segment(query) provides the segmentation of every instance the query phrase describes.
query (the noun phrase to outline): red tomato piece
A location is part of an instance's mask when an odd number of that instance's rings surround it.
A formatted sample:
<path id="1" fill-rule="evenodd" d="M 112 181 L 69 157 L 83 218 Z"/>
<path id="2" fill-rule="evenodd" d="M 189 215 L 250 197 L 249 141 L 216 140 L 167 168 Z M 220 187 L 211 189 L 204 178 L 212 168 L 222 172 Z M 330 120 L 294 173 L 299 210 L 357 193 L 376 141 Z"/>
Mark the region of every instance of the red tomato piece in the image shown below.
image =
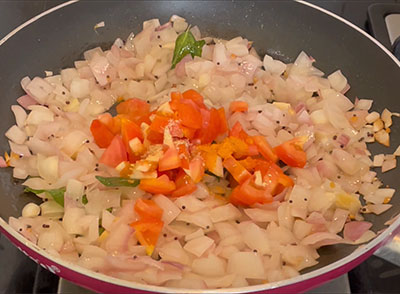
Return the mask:
<path id="1" fill-rule="evenodd" d="M 220 135 L 226 133 L 229 129 L 228 124 L 226 118 L 225 109 L 222 107 L 217 110 L 219 115 L 219 123 L 218 134 Z"/>
<path id="2" fill-rule="evenodd" d="M 230 105 L 229 110 L 232 112 L 244 112 L 248 111 L 248 103 L 243 101 L 232 101 Z"/>
<path id="3" fill-rule="evenodd" d="M 223 161 L 223 165 L 233 177 L 239 184 L 243 183 L 251 177 L 251 175 L 236 159 L 231 156 L 230 156 Z"/>
<path id="4" fill-rule="evenodd" d="M 246 203 L 241 200 L 241 197 L 240 186 L 236 186 L 232 191 L 231 195 L 229 196 L 229 200 L 233 205 L 238 206 L 246 206 Z"/>
<path id="5" fill-rule="evenodd" d="M 100 120 L 96 119 L 92 121 L 90 128 L 90 130 L 93 136 L 95 143 L 101 148 L 107 148 L 111 143 L 114 137 L 114 134 L 110 131 L 108 127 L 101 122 Z"/>
<path id="6" fill-rule="evenodd" d="M 179 120 L 180 118 L 182 125 L 192 128 L 196 129 L 200 129 L 202 126 L 202 117 L 200 111 L 199 111 L 197 106 L 192 100 L 186 99 L 182 99 L 178 105 L 177 106 L 177 115 Z"/>
<path id="7" fill-rule="evenodd" d="M 205 165 L 203 157 L 197 156 L 190 161 L 189 167 L 190 175 L 193 181 L 196 183 L 200 182 L 204 175 L 205 171 Z"/>
<path id="8" fill-rule="evenodd" d="M 130 148 L 129 145 L 129 141 L 135 138 L 139 138 L 142 142 L 143 140 L 143 136 L 141 128 L 134 122 L 127 119 L 121 119 L 121 131 L 122 139 L 128 149 Z"/>
<path id="9" fill-rule="evenodd" d="M 113 139 L 110 144 L 104 152 L 99 161 L 99 162 L 107 165 L 114 168 L 119 164 L 124 161 L 127 161 L 127 151 L 125 146 L 120 135 L 115 135 Z"/>
<path id="10" fill-rule="evenodd" d="M 274 149 L 276 153 L 280 160 L 281 160 L 286 164 L 292 167 L 296 167 L 303 168 L 307 162 L 307 158 L 306 153 L 303 149 L 303 146 L 307 139 L 306 137 L 298 137 L 291 140 L 287 141 L 276 147 Z"/>
<path id="11" fill-rule="evenodd" d="M 167 195 L 172 193 L 176 188 L 176 187 L 175 183 L 169 180 L 168 176 L 164 174 L 157 178 L 142 179 L 139 184 L 139 188 L 146 192 L 153 194 L 162 194 Z"/>
<path id="12" fill-rule="evenodd" d="M 149 220 L 153 219 L 157 220 L 161 219 L 163 214 L 163 210 L 152 200 L 143 199 L 139 198 L 136 202 L 134 208 L 135 211 L 140 218 Z"/>
<path id="13" fill-rule="evenodd" d="M 189 99 L 193 101 L 199 108 L 204 108 L 205 110 L 206 106 L 204 104 L 203 100 L 203 96 L 199 93 L 196 91 L 192 89 L 190 89 L 182 93 L 183 98 L 185 99 Z"/>
<path id="14" fill-rule="evenodd" d="M 268 203 L 272 202 L 273 199 L 271 194 L 269 193 L 268 189 L 256 187 L 256 186 L 253 182 L 253 178 L 248 178 L 244 183 L 239 186 L 239 191 L 240 193 L 239 198 L 241 202 L 246 204 L 247 205 L 253 205 L 257 203 L 262 203 L 260 204 Z"/>
<path id="15" fill-rule="evenodd" d="M 159 144 L 163 142 L 164 129 L 168 124 L 170 120 L 170 118 L 163 116 L 159 115 L 155 115 L 155 116 L 149 127 L 147 135 L 147 138 L 150 142 Z"/>
<path id="16" fill-rule="evenodd" d="M 190 156 L 186 144 L 179 144 L 177 147 L 179 156 L 181 160 L 181 167 L 184 169 L 189 169 L 189 158 Z"/>
<path id="17" fill-rule="evenodd" d="M 236 122 L 232 128 L 229 133 L 229 136 L 235 137 L 244 140 L 245 142 L 248 137 L 249 139 L 249 135 L 243 130 L 242 124 L 241 126 L 240 122 Z"/>
<path id="18" fill-rule="evenodd" d="M 148 220 L 144 219 L 146 220 L 141 220 L 134 222 L 130 224 L 135 230 L 135 234 L 140 244 L 146 247 L 146 252 L 149 256 L 152 254 L 156 245 L 164 224 L 162 220 Z"/>
<path id="19" fill-rule="evenodd" d="M 169 147 L 169 148 L 164 154 L 159 161 L 158 165 L 158 169 L 160 172 L 169 170 L 181 167 L 181 160 L 178 152 L 176 148 L 174 147 Z"/>
<path id="20" fill-rule="evenodd" d="M 278 159 L 278 157 L 275 152 L 269 144 L 264 136 L 254 136 L 253 138 L 254 142 L 258 149 L 258 150 L 265 159 L 270 160 L 275 163 Z"/>
<path id="21" fill-rule="evenodd" d="M 125 114 L 129 115 L 133 117 L 140 117 L 146 114 L 150 114 L 150 106 L 147 102 L 137 98 L 132 98 L 118 104 L 116 107 L 116 110 L 118 114 Z"/>
<path id="22" fill-rule="evenodd" d="M 171 92 L 171 97 L 170 106 L 172 110 L 176 111 L 178 108 L 178 106 L 183 98 L 182 94 L 179 92 Z"/>
<path id="23" fill-rule="evenodd" d="M 179 197 L 187 195 L 193 193 L 197 188 L 196 184 L 194 182 L 191 178 L 191 177 L 186 174 L 183 170 L 180 170 L 175 181 L 176 186 L 176 190 L 172 192 L 171 196 L 174 197 Z"/>

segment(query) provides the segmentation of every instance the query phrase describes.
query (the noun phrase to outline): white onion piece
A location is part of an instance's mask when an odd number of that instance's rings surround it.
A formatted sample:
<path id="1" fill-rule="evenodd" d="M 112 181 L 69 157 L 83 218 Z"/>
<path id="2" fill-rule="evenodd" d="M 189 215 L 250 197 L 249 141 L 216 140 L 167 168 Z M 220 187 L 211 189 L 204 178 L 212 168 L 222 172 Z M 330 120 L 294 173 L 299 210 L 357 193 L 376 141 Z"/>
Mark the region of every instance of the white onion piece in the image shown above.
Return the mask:
<path id="1" fill-rule="evenodd" d="M 258 250 L 256 251 L 263 255 L 272 253 L 269 244 L 268 236 L 265 230 L 261 229 L 260 227 L 255 224 L 251 222 L 243 222 L 238 225 L 239 230 L 243 236 L 243 240 L 248 247 L 253 250 Z"/>
<path id="2" fill-rule="evenodd" d="M 208 249 L 214 244 L 214 240 L 206 236 L 202 236 L 191 240 L 186 243 L 183 248 L 187 251 L 199 257 Z"/>
<path id="3" fill-rule="evenodd" d="M 245 278 L 256 279 L 263 279 L 265 276 L 265 272 L 263 264 L 261 258 L 257 253 L 249 252 L 239 252 L 232 254 L 228 261 L 227 272 L 241 276 Z"/>
<path id="4" fill-rule="evenodd" d="M 344 226 L 346 221 L 349 214 L 350 213 L 346 210 L 339 208 L 337 208 L 334 213 L 332 220 L 328 226 L 328 231 L 331 233 L 337 234 L 337 233 L 341 232 Z"/>
<path id="5" fill-rule="evenodd" d="M 355 174 L 359 171 L 360 167 L 359 162 L 349 153 L 341 149 L 334 149 L 332 153 L 333 158 L 334 157 L 336 165 L 343 171 L 348 174 L 350 175 L 354 175 Z"/>
<path id="6" fill-rule="evenodd" d="M 226 262 L 222 259 L 218 257 L 213 254 L 211 254 L 207 257 L 206 257 L 194 259 L 192 264 L 193 272 L 202 275 L 210 277 L 215 277 L 222 276 L 226 274 L 225 267 L 226 269 Z"/>
<path id="7" fill-rule="evenodd" d="M 370 202 L 373 204 L 380 204 L 389 202 L 393 195 L 395 191 L 394 189 L 390 188 L 381 188 L 383 189 L 379 189 L 374 192 L 364 195 L 365 202 L 366 201 Z"/>
<path id="8" fill-rule="evenodd" d="M 301 242 L 301 244 L 306 245 L 310 245 L 315 247 L 318 248 L 322 246 L 330 245 L 340 243 L 343 239 L 338 235 L 326 232 L 318 232 L 305 237 Z"/>
<path id="9" fill-rule="evenodd" d="M 276 211 L 272 210 L 266 210 L 258 208 L 247 208 L 249 209 L 244 209 L 245 214 L 251 219 L 256 222 L 269 222 L 274 221 L 274 222 L 278 221 L 278 216 Z"/>
<path id="10" fill-rule="evenodd" d="M 26 85 L 26 90 L 28 94 L 38 102 L 41 104 L 45 103 L 49 95 L 53 90 L 53 87 L 48 82 L 41 78 L 37 77 L 35 77 L 30 83 Z"/>
<path id="11" fill-rule="evenodd" d="M 17 144 L 23 144 L 27 138 L 27 136 L 24 131 L 23 131 L 16 125 L 14 125 L 8 129 L 5 134 L 6 137 L 12 141 Z"/>
<path id="12" fill-rule="evenodd" d="M 174 201 L 175 205 L 182 209 L 183 211 L 196 212 L 201 210 L 207 207 L 204 203 L 193 196 L 192 195 L 188 195 L 188 196 L 176 198 L 178 199 Z"/>
<path id="13" fill-rule="evenodd" d="M 234 220 L 240 217 L 241 215 L 240 211 L 234 206 L 233 205 L 229 203 L 229 204 L 222 206 L 217 207 L 211 210 L 210 213 L 210 217 L 213 223 L 230 220 Z"/>
<path id="14" fill-rule="evenodd" d="M 280 75 L 286 70 L 287 65 L 284 63 L 278 60 L 274 60 L 271 56 L 267 55 L 265 55 L 263 61 L 263 65 L 267 71 L 268 71 L 273 74 Z"/>
<path id="15" fill-rule="evenodd" d="M 362 221 L 352 221 L 347 223 L 344 227 L 343 234 L 345 239 L 353 241 L 355 241 L 360 238 L 363 234 L 371 228 L 372 224 L 373 223 Z"/>
<path id="16" fill-rule="evenodd" d="M 340 70 L 337 70 L 328 76 L 328 79 L 330 83 L 332 88 L 339 92 L 340 92 L 345 88 L 347 84 L 347 80 Z"/>
<path id="17" fill-rule="evenodd" d="M 383 162 L 382 167 L 382 173 L 386 172 L 395 168 L 396 168 L 397 164 L 397 160 L 394 158 L 395 159 L 386 160 Z"/>
<path id="18" fill-rule="evenodd" d="M 24 127 L 26 118 L 27 118 L 27 115 L 24 109 L 20 106 L 16 105 L 12 105 L 11 108 L 11 109 L 14 114 L 17 126 L 20 128 Z"/>
<path id="19" fill-rule="evenodd" d="M 162 219 L 167 226 L 169 224 L 180 214 L 181 210 L 177 207 L 175 203 L 173 203 L 170 199 L 163 195 L 157 195 L 153 197 L 153 199 L 157 205 L 163 209 L 163 214 Z"/>
<path id="20" fill-rule="evenodd" d="M 177 240 L 165 244 L 160 247 L 159 249 L 159 253 L 163 261 L 167 261 L 176 262 L 185 265 L 189 265 L 190 263 L 190 258 L 186 251 L 182 248 L 181 244 Z"/>

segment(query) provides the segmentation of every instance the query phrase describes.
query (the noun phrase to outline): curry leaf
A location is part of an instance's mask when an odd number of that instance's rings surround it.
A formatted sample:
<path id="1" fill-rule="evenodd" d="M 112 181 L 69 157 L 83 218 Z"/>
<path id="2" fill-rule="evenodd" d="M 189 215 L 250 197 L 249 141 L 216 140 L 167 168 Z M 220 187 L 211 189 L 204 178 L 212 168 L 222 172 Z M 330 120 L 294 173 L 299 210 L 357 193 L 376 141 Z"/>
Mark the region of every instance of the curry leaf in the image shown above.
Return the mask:
<path id="1" fill-rule="evenodd" d="M 66 188 L 64 187 L 57 189 L 44 190 L 40 190 L 32 189 L 28 187 L 26 187 L 24 191 L 27 192 L 31 192 L 35 194 L 47 193 L 46 194 L 47 196 L 53 198 L 54 201 L 60 205 L 64 207 L 64 194 L 66 190 Z"/>
<path id="2" fill-rule="evenodd" d="M 193 59 L 196 55 L 200 57 L 202 53 L 202 48 L 205 44 L 205 40 L 196 41 L 196 40 L 193 35 L 189 30 L 187 30 L 178 36 L 175 43 L 175 47 L 172 62 L 172 70 L 186 55 L 190 54 Z"/>
<path id="3" fill-rule="evenodd" d="M 86 195 L 85 193 L 82 197 L 82 204 L 86 205 L 88 202 L 88 200 Z"/>
<path id="4" fill-rule="evenodd" d="M 105 186 L 110 187 L 118 187 L 122 186 L 129 187 L 135 187 L 139 184 L 139 180 L 127 178 L 117 177 L 106 177 L 96 176 L 96 179 Z"/>

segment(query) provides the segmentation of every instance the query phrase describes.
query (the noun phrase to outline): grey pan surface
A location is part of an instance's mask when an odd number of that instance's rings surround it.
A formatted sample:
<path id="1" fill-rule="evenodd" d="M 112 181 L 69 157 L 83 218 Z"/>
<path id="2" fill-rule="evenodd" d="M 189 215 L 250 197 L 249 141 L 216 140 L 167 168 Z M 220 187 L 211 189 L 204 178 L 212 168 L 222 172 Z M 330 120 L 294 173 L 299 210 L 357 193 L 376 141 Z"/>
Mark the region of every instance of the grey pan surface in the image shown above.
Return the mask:
<path id="1" fill-rule="evenodd" d="M 347 77 L 352 87 L 349 93 L 351 99 L 357 97 L 375 99 L 374 108 L 379 111 L 386 107 L 394 111 L 400 110 L 397 100 L 400 92 L 400 69 L 387 54 L 366 37 L 340 21 L 305 5 L 290 1 L 119 1 L 81 1 L 58 10 L 38 20 L 20 31 L 0 46 L 0 83 L 1 109 L 0 132 L 4 133 L 14 122 L 10 107 L 22 93 L 19 83 L 20 79 L 25 76 L 43 75 L 44 70 L 56 71 L 73 65 L 73 61 L 82 58 L 83 51 L 100 45 L 105 50 L 118 36 L 124 39 L 132 32 L 139 32 L 144 20 L 157 17 L 163 22 L 167 21 L 172 14 L 177 14 L 185 17 L 191 24 L 199 26 L 204 34 L 228 38 L 240 35 L 254 41 L 254 45 L 260 54 L 267 53 L 286 62 L 292 62 L 302 49 L 317 60 L 316 66 L 328 74 L 340 68 Z M 32 195 L 23 194 L 20 181 L 12 180 L 11 169 L 0 169 L 0 217 L 7 219 L 11 216 L 18 216 L 25 203 L 36 199 Z M 352 252 L 356 247 L 340 245 L 328 247 L 321 250 L 320 267 L 340 259 Z M 396 195 L 392 201 L 394 207 L 386 213 L 378 217 L 369 216 L 369 220 L 373 222 L 375 231 L 383 229 L 383 223 L 393 215 L 399 213 L 400 201 Z M 391 148 L 387 149 L 380 146 L 371 146 L 374 153 L 390 153 L 400 144 L 400 132 L 397 120 L 391 132 Z M 382 175 L 383 182 L 395 188 L 400 188 L 398 170 Z M 0 150 L 5 151 L 9 149 L 6 137 L 0 137 Z M 100 21 L 105 21 L 106 27 L 94 32 L 93 26 Z"/>

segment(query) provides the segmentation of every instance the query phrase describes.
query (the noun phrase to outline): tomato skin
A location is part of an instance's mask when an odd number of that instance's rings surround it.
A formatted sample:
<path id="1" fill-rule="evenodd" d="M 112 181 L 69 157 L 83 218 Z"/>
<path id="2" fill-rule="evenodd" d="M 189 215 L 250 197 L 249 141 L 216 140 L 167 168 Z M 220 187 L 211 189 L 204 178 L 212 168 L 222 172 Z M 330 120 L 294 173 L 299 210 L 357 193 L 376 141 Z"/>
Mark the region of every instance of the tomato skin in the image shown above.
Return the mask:
<path id="1" fill-rule="evenodd" d="M 247 205 L 253 205 L 257 203 L 262 203 L 260 204 L 269 203 L 273 201 L 272 196 L 267 189 L 259 188 L 254 185 L 252 176 L 239 186 L 234 189 L 239 189 L 234 193 L 233 201 L 237 203 L 241 203 Z"/>
<path id="2" fill-rule="evenodd" d="M 163 137 L 165 127 L 167 126 L 171 118 L 159 115 L 155 115 L 155 116 L 148 129 L 147 134 L 147 138 L 150 142 L 158 144 L 162 144 L 164 135 Z"/>
<path id="3" fill-rule="evenodd" d="M 176 148 L 174 147 L 169 147 L 167 151 L 164 154 L 159 161 L 158 166 L 158 170 L 162 172 L 163 171 L 171 170 L 176 168 L 181 167 L 181 160 L 178 152 Z"/>
<path id="4" fill-rule="evenodd" d="M 287 141 L 276 147 L 274 149 L 276 153 L 280 160 L 281 160 L 286 164 L 292 167 L 302 168 L 306 165 L 307 161 L 307 157 L 306 153 L 303 149 L 303 146 L 307 139 L 302 137 L 298 137 L 291 140 Z"/>
<path id="5" fill-rule="evenodd" d="M 145 219 L 149 220 L 154 219 L 161 219 L 163 214 L 163 210 L 152 200 L 138 198 L 134 206 L 134 209 L 137 214 L 141 219 Z"/>
<path id="6" fill-rule="evenodd" d="M 258 150 L 265 159 L 270 160 L 275 163 L 278 159 L 278 157 L 275 152 L 272 148 L 267 141 L 264 136 L 254 136 L 253 138 L 254 142 L 258 149 Z"/>
<path id="7" fill-rule="evenodd" d="M 200 182 L 204 175 L 205 171 L 205 166 L 203 158 L 199 156 L 197 156 L 190 161 L 189 166 L 190 175 L 193 181 L 196 183 Z"/>
<path id="8" fill-rule="evenodd" d="M 118 114 L 124 114 L 128 115 L 130 119 L 139 125 L 139 127 L 142 122 L 149 122 L 148 117 L 150 113 L 150 105 L 144 101 L 140 99 L 136 98 L 132 98 L 118 104 L 116 108 Z"/>
<path id="9" fill-rule="evenodd" d="M 249 138 L 249 135 L 244 131 L 242 126 L 239 121 L 237 121 L 232 128 L 229 133 L 229 136 L 235 137 L 240 139 L 244 141 Z"/>
<path id="10" fill-rule="evenodd" d="M 187 195 L 193 193 L 197 188 L 196 184 L 194 182 L 191 178 L 191 177 L 186 174 L 183 170 L 180 170 L 175 181 L 176 186 L 176 190 L 172 192 L 171 196 L 174 197 L 179 197 Z"/>
<path id="11" fill-rule="evenodd" d="M 155 245 L 156 245 L 164 224 L 164 222 L 160 220 L 150 219 L 151 220 L 143 219 L 144 220 L 139 220 L 130 224 L 135 230 L 135 234 L 140 244 L 146 247 L 146 252 L 149 256 L 153 253 Z"/>
<path id="12" fill-rule="evenodd" d="M 153 194 L 162 194 L 167 195 L 172 193 L 176 188 L 176 187 L 175 183 L 169 180 L 168 176 L 164 174 L 157 178 L 145 179 L 140 180 L 139 188 L 146 192 Z"/>
<path id="13" fill-rule="evenodd" d="M 244 112 L 248 111 L 248 103 L 243 101 L 232 101 L 229 108 L 230 112 L 234 113 L 235 112 Z"/>
<path id="14" fill-rule="evenodd" d="M 108 127 L 101 122 L 100 120 L 96 119 L 92 121 L 90 128 L 90 130 L 93 136 L 95 143 L 101 148 L 107 148 L 111 143 L 114 137 L 114 134 L 110 131 Z"/>
<path id="15" fill-rule="evenodd" d="M 218 134 L 221 135 L 227 132 L 229 129 L 226 117 L 225 110 L 222 106 L 221 108 L 217 109 L 217 110 L 219 117 L 219 130 Z"/>
<path id="16" fill-rule="evenodd" d="M 171 97 L 170 106 L 172 110 L 176 111 L 180 102 L 183 98 L 182 94 L 179 92 L 171 92 Z"/>
<path id="17" fill-rule="evenodd" d="M 135 138 L 139 138 L 142 142 L 143 140 L 143 136 L 141 128 L 135 123 L 134 122 L 127 119 L 121 119 L 121 131 L 122 139 L 128 150 L 129 148 L 129 141 Z"/>
<path id="18" fill-rule="evenodd" d="M 199 108 L 204 108 L 205 110 L 206 106 L 204 104 L 203 100 L 203 96 L 199 93 L 196 91 L 192 89 L 190 89 L 182 93 L 182 97 L 185 99 L 189 99 L 193 101 Z"/>
<path id="19" fill-rule="evenodd" d="M 115 135 L 113 139 L 110 144 L 104 152 L 99 161 L 99 162 L 107 165 L 114 168 L 119 164 L 124 161 L 128 160 L 126 147 L 125 146 L 120 135 Z"/>
<path id="20" fill-rule="evenodd" d="M 183 99 L 178 103 L 177 108 L 177 113 L 178 119 L 180 119 L 183 126 L 184 124 L 184 126 L 196 129 L 200 129 L 202 126 L 202 117 L 200 112 L 197 106 L 192 100 L 187 99 Z"/>
<path id="21" fill-rule="evenodd" d="M 251 174 L 235 159 L 231 156 L 230 156 L 223 161 L 223 165 L 238 183 L 241 184 L 250 178 L 251 178 Z"/>

